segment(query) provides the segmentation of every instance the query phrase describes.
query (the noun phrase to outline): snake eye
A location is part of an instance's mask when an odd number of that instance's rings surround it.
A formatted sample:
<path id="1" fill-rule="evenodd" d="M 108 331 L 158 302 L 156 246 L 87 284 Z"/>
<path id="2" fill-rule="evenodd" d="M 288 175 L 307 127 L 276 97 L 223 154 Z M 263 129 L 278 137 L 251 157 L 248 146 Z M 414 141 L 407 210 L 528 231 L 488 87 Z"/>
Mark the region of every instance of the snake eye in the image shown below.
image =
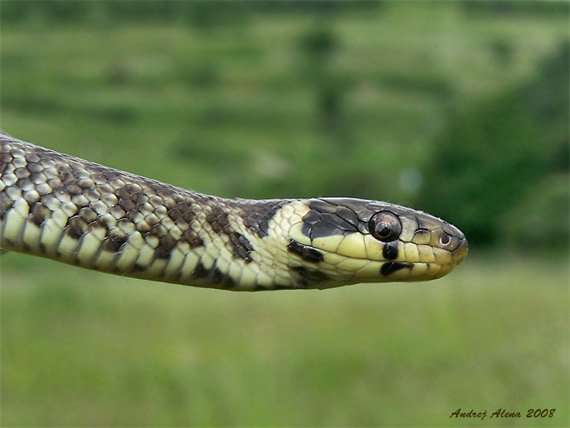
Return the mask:
<path id="1" fill-rule="evenodd" d="M 402 226 L 398 217 L 390 211 L 382 211 L 375 214 L 369 221 L 369 229 L 372 235 L 377 239 L 384 242 L 388 242 L 396 240 L 400 235 L 402 231 Z"/>

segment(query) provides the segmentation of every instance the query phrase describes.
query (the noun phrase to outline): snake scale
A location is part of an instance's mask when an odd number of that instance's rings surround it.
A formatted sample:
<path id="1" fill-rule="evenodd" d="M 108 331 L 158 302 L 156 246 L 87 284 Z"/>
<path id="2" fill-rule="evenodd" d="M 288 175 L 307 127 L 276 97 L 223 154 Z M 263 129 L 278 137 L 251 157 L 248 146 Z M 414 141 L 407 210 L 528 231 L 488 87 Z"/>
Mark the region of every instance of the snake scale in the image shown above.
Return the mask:
<path id="1" fill-rule="evenodd" d="M 427 280 L 442 277 L 463 261 L 467 253 L 467 242 L 462 232 L 451 224 L 423 212 L 384 202 L 347 198 L 282 199 L 264 200 L 226 199 L 197 193 L 60 153 L 0 134 L 1 151 L 0 182 L 0 248 L 46 257 L 70 264 L 115 274 L 166 282 L 239 291 L 324 288 L 364 282 L 407 281 Z"/>

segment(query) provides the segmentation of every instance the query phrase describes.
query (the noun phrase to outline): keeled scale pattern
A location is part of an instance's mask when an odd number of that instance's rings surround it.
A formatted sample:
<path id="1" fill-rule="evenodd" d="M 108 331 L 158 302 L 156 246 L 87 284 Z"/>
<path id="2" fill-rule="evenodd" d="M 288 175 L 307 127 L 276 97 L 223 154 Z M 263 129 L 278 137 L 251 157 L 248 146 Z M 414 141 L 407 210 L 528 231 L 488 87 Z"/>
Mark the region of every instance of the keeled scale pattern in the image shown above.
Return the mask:
<path id="1" fill-rule="evenodd" d="M 285 288 L 292 282 L 285 268 L 263 260 L 263 255 L 255 251 L 255 246 L 266 246 L 268 218 L 288 201 L 233 201 L 195 193 L 156 181 L 102 166 L 1 135 L 0 200 L 0 234 L 2 247 L 44 256 L 84 267 L 125 275 L 178 283 L 235 289 L 271 288 L 276 277 Z"/>

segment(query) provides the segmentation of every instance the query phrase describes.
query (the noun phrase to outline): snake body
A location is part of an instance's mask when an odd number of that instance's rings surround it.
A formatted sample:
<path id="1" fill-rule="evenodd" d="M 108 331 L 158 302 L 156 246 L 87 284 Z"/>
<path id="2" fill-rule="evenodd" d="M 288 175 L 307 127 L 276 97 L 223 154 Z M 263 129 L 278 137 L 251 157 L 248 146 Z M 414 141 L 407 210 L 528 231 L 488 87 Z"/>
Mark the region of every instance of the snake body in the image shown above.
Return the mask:
<path id="1" fill-rule="evenodd" d="M 447 222 L 425 213 L 389 203 L 349 198 L 282 199 L 266 200 L 225 199 L 197 193 L 60 153 L 0 134 L 1 151 L 0 182 L 0 247 L 53 259 L 74 265 L 120 275 L 181 284 L 241 291 L 289 289 L 326 288 L 362 282 L 429 280 L 445 275 L 466 258 L 467 242 L 462 232 Z"/>

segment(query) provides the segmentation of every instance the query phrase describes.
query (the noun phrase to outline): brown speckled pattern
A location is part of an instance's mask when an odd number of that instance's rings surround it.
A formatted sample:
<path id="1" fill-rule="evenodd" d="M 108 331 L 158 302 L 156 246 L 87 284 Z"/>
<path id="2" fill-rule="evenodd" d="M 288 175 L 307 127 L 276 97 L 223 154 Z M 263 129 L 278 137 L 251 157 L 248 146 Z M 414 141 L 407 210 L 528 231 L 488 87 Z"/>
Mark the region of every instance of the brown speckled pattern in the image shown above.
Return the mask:
<path id="1" fill-rule="evenodd" d="M 433 240 L 445 230 L 455 241 L 451 253 L 463 245 L 464 237 L 456 228 L 427 214 L 388 204 L 375 208 L 375 202 L 352 199 L 262 200 L 223 199 L 193 192 L 66 155 L 0 134 L 0 244 L 2 248 L 43 256 L 79 266 L 117 274 L 175 283 L 236 290 L 257 290 L 299 288 L 324 288 L 362 281 L 429 279 L 448 272 L 457 262 L 437 260 L 440 248 L 431 252 L 432 265 L 447 264 L 451 268 L 434 270 L 419 267 L 413 275 L 412 263 L 423 262 L 417 250 L 406 259 L 405 245 L 415 245 L 414 238 L 427 232 L 429 241 L 421 244 L 427 248 L 437 247 Z M 407 224 L 409 240 L 396 241 L 391 245 L 372 241 L 365 225 L 372 212 L 389 206 L 402 218 L 416 218 Z M 373 275 L 353 260 L 352 251 L 361 252 L 363 247 L 370 253 L 370 261 L 379 263 Z M 409 277 L 387 277 L 400 270 L 409 270 Z M 372 254 L 376 249 L 385 256 L 379 258 Z M 365 240 L 355 244 L 351 241 L 359 237 Z M 363 259 L 356 254 L 355 260 Z"/>

